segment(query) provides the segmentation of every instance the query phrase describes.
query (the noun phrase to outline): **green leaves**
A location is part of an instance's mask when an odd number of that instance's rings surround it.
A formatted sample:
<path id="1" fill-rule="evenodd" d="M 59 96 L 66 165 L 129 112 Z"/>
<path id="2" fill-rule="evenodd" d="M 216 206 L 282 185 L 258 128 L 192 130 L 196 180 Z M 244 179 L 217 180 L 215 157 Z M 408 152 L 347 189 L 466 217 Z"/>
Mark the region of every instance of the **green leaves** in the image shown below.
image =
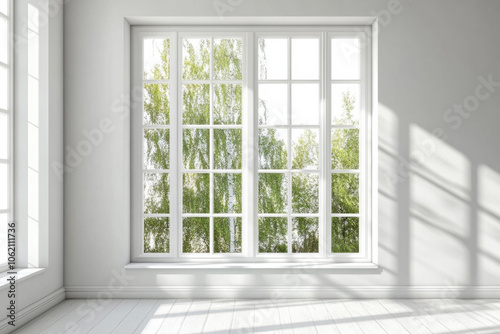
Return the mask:
<path id="1" fill-rule="evenodd" d="M 183 39 L 183 79 L 188 80 L 206 80 L 210 78 L 210 64 L 211 42 L 210 38 L 190 38 L 188 39 Z"/>
<path id="2" fill-rule="evenodd" d="M 319 218 L 313 217 L 293 217 L 292 220 L 292 253 L 315 253 L 319 252 Z"/>
<path id="3" fill-rule="evenodd" d="M 183 253 L 210 253 L 210 218 L 201 217 L 197 217 L 191 218 L 184 218 L 182 221 L 182 249 Z"/>
<path id="4" fill-rule="evenodd" d="M 144 129 L 144 142 L 143 153 L 144 169 L 169 169 L 170 147 L 170 129 Z"/>
<path id="5" fill-rule="evenodd" d="M 259 253 L 288 253 L 288 248 L 287 243 L 288 219 L 279 217 L 264 217 L 259 219 Z"/>
<path id="6" fill-rule="evenodd" d="M 206 173 L 185 173 L 183 176 L 183 213 L 210 213 L 210 174 Z"/>
<path id="7" fill-rule="evenodd" d="M 341 214 L 346 213 L 359 213 L 359 174 L 332 174 L 331 188 L 332 194 L 332 213 L 337 213 Z"/>
<path id="8" fill-rule="evenodd" d="M 170 249 L 170 232 L 169 217 L 152 217 L 144 219 L 144 253 L 169 253 Z"/>
<path id="9" fill-rule="evenodd" d="M 242 80 L 242 41 L 239 39 L 214 39 L 214 79 L 229 80 Z"/>
<path id="10" fill-rule="evenodd" d="M 182 42 L 182 80 L 208 80 L 183 83 L 181 87 L 182 102 L 180 122 L 186 126 L 178 131 L 182 146 L 182 166 L 187 169 L 178 183 L 182 186 L 182 212 L 190 215 L 182 219 L 182 253 L 209 253 L 211 244 L 210 235 L 211 223 L 213 230 L 213 249 L 215 253 L 242 253 L 242 218 L 236 216 L 243 212 L 243 181 L 241 172 L 243 159 L 242 129 L 236 125 L 243 125 L 243 71 L 243 46 L 240 38 L 185 38 Z M 320 167 L 320 148 L 330 143 L 322 142 L 316 119 L 310 124 L 309 115 L 314 106 L 292 95 L 292 105 L 288 106 L 289 90 L 287 84 L 260 83 L 259 88 L 258 168 L 265 172 L 259 173 L 258 188 L 258 248 L 260 253 L 315 253 L 319 252 Z M 331 179 L 331 213 L 338 215 L 359 213 L 359 173 L 351 171 L 360 169 L 359 148 L 359 99 L 354 86 L 336 86 L 335 116 L 332 122 L 336 126 L 331 133 Z M 170 161 L 171 130 L 164 127 L 171 123 L 171 112 L 170 84 L 147 82 L 144 86 L 144 106 L 143 123 L 148 126 L 144 131 L 144 169 L 168 169 L 178 161 Z M 160 215 L 170 213 L 170 178 L 168 173 L 144 173 L 144 213 L 150 215 L 144 219 L 144 252 L 149 253 L 169 253 L 170 224 L 180 224 Z M 332 217 L 332 252 L 354 253 L 359 251 L 359 217 Z M 144 78 L 148 80 L 170 80 L 170 40 L 154 40 L 147 42 L 152 61 L 146 64 Z M 283 78 L 281 67 L 286 68 L 286 59 L 276 68 L 269 67 L 271 57 L 265 50 L 274 44 L 286 56 L 286 39 L 259 39 L 259 75 L 260 79 Z M 194 217 L 211 213 L 216 214 L 228 214 L 228 217 Z M 294 125 L 309 124 L 309 128 L 285 128 L 292 121 Z M 316 101 L 316 94 L 308 94 Z M 188 170 L 204 170 L 199 173 Z M 291 241 L 288 234 L 291 230 Z"/>
<path id="11" fill-rule="evenodd" d="M 166 214 L 170 212 L 170 189 L 169 174 L 165 173 L 144 173 L 144 179 L 143 184 L 144 192 L 144 213 L 149 214 Z"/>
<path id="12" fill-rule="evenodd" d="M 355 217 L 333 217 L 332 220 L 331 231 L 332 245 L 331 249 L 332 253 L 359 253 L 359 218 Z"/>
<path id="13" fill-rule="evenodd" d="M 331 154 L 331 169 L 359 169 L 359 129 L 333 129 L 331 136 L 332 141 Z"/>
<path id="14" fill-rule="evenodd" d="M 170 124 L 170 84 L 144 84 L 144 110 L 143 121 L 144 125 L 166 125 Z"/>

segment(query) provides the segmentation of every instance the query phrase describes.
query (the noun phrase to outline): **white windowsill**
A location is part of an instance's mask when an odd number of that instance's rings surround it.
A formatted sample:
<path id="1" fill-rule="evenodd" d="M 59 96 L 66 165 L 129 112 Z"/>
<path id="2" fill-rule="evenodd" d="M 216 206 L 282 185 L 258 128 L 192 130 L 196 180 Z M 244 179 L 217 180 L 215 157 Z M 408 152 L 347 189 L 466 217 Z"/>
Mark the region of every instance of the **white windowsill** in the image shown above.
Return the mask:
<path id="1" fill-rule="evenodd" d="M 17 274 L 15 275 L 16 281 L 15 279 L 16 283 L 40 274 L 46 270 L 45 268 L 17 268 L 14 270 Z M 0 289 L 3 288 L 10 286 L 10 282 L 8 281 L 8 277 L 9 278 L 15 274 L 9 274 L 10 271 L 6 271 L 1 273 L 0 274 Z"/>
<path id="2" fill-rule="evenodd" d="M 246 263 L 242 262 L 222 263 L 200 263 L 178 262 L 173 262 L 169 263 L 130 263 L 124 266 L 124 268 L 132 270 L 137 269 L 207 269 L 365 269 L 363 270 L 369 269 L 377 271 L 380 271 L 379 266 L 373 263 L 333 263 L 315 262 L 311 263 L 289 262 L 260 262 Z"/>

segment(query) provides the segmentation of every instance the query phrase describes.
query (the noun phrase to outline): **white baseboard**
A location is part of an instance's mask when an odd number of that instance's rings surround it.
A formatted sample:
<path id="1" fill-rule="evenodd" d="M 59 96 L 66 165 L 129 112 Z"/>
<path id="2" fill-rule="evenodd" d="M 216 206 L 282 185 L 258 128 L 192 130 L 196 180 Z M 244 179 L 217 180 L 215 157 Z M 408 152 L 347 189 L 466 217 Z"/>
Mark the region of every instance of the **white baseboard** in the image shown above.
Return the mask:
<path id="1" fill-rule="evenodd" d="M 287 298 L 354 298 L 438 298 L 442 299 L 451 298 L 500 298 L 500 286 L 374 286 L 341 286 L 337 287 L 299 286 L 287 286 L 263 287 L 253 286 L 249 287 L 241 286 L 214 286 L 210 287 L 200 286 L 127 286 L 115 288 L 104 286 L 67 286 L 66 291 L 67 298 L 187 298 L 268 298 L 272 299 Z"/>
<path id="2" fill-rule="evenodd" d="M 4 320 L 0 322 L 0 334 L 10 333 L 14 330 L 19 328 L 40 315 L 58 304 L 66 299 L 65 289 L 61 288 L 50 294 L 38 301 L 19 311 L 16 315 L 15 328 L 8 324 L 8 319 Z"/>

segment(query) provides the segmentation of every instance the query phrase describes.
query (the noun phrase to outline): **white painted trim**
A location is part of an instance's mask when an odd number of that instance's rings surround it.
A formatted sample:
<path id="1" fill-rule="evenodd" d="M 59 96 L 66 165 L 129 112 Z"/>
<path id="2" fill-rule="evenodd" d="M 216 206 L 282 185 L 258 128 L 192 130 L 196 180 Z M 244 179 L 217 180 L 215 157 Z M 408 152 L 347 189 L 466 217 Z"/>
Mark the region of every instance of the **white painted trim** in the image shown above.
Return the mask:
<path id="1" fill-rule="evenodd" d="M 329 270 L 336 269 L 343 269 L 362 270 L 371 269 L 376 273 L 382 271 L 379 267 L 371 263 L 331 263 L 330 261 L 316 262 L 306 261 L 308 262 L 290 262 L 291 259 L 286 258 L 286 262 L 216 262 L 212 261 L 196 262 L 191 263 L 187 262 L 174 262 L 152 263 L 131 263 L 124 266 L 124 269 L 136 270 L 167 269 L 223 269 L 236 270 L 239 272 L 246 269 L 265 269 L 276 270 L 289 269 L 310 270 L 325 269 Z"/>
<path id="2" fill-rule="evenodd" d="M 21 268 L 16 268 L 16 270 L 17 274 L 15 274 L 16 278 L 16 283 L 20 283 L 19 282 L 33 277 L 42 273 L 47 269 L 43 268 L 27 268 L 19 269 Z M 2 272 L 0 275 L 0 289 L 8 288 L 10 285 L 8 278 L 12 275 L 7 272 Z M 14 276 L 13 273 L 12 276 Z"/>
<path id="3" fill-rule="evenodd" d="M 191 16 L 187 17 L 179 16 L 163 16 L 159 17 L 151 16 L 134 16 L 125 18 L 130 25 L 186 25 L 186 21 L 191 25 L 245 25 L 257 26 L 260 25 L 311 25 L 315 26 L 328 25 L 343 25 L 347 26 L 358 25 L 372 25 L 377 18 L 372 16 L 360 17 L 350 17 L 312 16 L 303 17 L 301 16 L 291 16 L 287 17 L 281 16 L 263 16 L 253 17 L 249 16 L 245 17 L 233 17 L 205 16 L 195 17 Z"/>
<path id="4" fill-rule="evenodd" d="M 325 50 L 321 64 L 328 64 L 330 57 L 330 39 L 337 37 L 357 37 L 365 41 L 374 41 L 370 33 L 371 25 L 376 23 L 375 19 L 370 20 L 369 25 L 363 25 L 357 20 L 358 26 L 340 25 L 334 20 L 328 20 L 327 26 L 318 24 L 324 20 L 316 21 L 312 18 L 286 18 L 295 24 L 292 28 L 283 26 L 287 22 L 279 19 L 270 25 L 268 19 L 261 21 L 257 18 L 247 18 L 254 23 L 247 27 L 239 20 L 235 21 L 231 32 L 227 32 L 228 27 L 216 25 L 210 17 L 211 22 L 203 21 L 208 18 L 195 18 L 180 22 L 171 22 L 170 26 L 153 26 L 135 27 L 131 30 L 132 42 L 131 48 L 132 64 L 132 87 L 142 81 L 142 39 L 147 36 L 170 36 L 177 47 L 179 43 L 171 34 L 179 34 L 183 36 L 199 36 L 200 22 L 204 22 L 206 26 L 202 28 L 213 32 L 202 33 L 205 35 L 239 35 L 243 34 L 251 35 L 255 38 L 262 36 L 286 37 L 289 41 L 287 54 L 290 59 L 291 38 L 295 36 L 323 36 L 321 45 Z M 344 170 L 338 171 L 330 169 L 329 159 L 325 159 L 330 153 L 329 144 L 324 146 L 323 159 L 319 169 L 311 172 L 327 176 L 326 185 L 330 184 L 330 173 L 340 172 L 345 173 L 361 173 L 360 182 L 360 211 L 357 215 L 360 219 L 360 252 L 351 254 L 331 253 L 330 249 L 323 247 L 319 253 L 336 267 L 335 263 L 342 262 L 365 263 L 371 263 L 376 256 L 377 242 L 372 242 L 373 234 L 376 234 L 377 226 L 376 221 L 377 213 L 376 208 L 371 207 L 372 197 L 377 195 L 378 189 L 374 189 L 372 182 L 376 179 L 376 174 L 364 175 L 363 171 L 370 170 L 371 157 L 376 150 L 377 139 L 372 136 L 372 119 L 371 115 L 372 97 L 371 93 L 372 85 L 370 71 L 372 66 L 371 43 L 368 43 L 360 61 L 360 79 L 352 81 L 362 83 L 361 90 L 362 101 L 361 106 L 363 113 L 362 122 L 367 126 L 354 126 L 367 130 L 361 132 L 360 145 L 360 168 L 356 170 Z M 181 232 L 174 229 L 181 223 L 183 215 L 181 211 L 181 206 L 173 204 L 179 210 L 170 213 L 172 230 L 171 231 L 171 252 L 167 254 L 144 254 L 143 249 L 143 212 L 142 208 L 143 200 L 138 201 L 139 193 L 142 197 L 142 191 L 133 191 L 142 189 L 142 181 L 137 174 L 137 170 L 144 172 L 139 166 L 141 162 L 142 135 L 138 135 L 136 120 L 141 120 L 142 108 L 142 99 L 132 111 L 133 116 L 131 129 L 132 145 L 131 149 L 132 159 L 132 171 L 131 175 L 132 185 L 131 203 L 132 207 L 132 239 L 131 262 L 148 262 L 171 261 L 182 257 L 188 265 L 204 258 L 208 259 L 224 257 L 233 257 L 227 255 L 213 254 L 213 242 L 211 242 L 211 252 L 206 254 L 182 254 L 180 247 L 182 245 Z M 246 256 L 252 259 L 259 258 L 261 262 L 266 262 L 272 258 L 281 259 L 285 257 L 310 257 L 310 254 L 291 254 L 291 233 L 290 214 L 286 214 L 288 221 L 288 244 L 289 254 L 259 254 L 254 250 L 249 249 L 249 242 L 246 237 L 243 253 L 233 256 L 239 257 Z M 321 208 L 317 215 L 320 217 L 320 227 L 323 238 L 329 244 L 330 231 L 326 227 L 330 226 L 330 217 L 343 215 L 331 214 L 330 205 L 325 208 Z M 243 225 L 251 221 L 255 223 L 253 234 L 249 233 L 253 238 L 253 245 L 257 244 L 257 236 L 258 217 L 269 216 L 265 214 L 256 214 L 257 218 L 248 216 L 250 208 L 244 208 Z M 169 170 L 171 177 L 176 174 L 171 191 L 179 191 L 181 195 L 173 196 L 173 199 L 182 198 L 182 187 L 174 184 L 177 180 L 183 179 L 179 173 L 187 171 L 176 171 L 174 167 L 180 167 L 176 165 Z M 306 82 L 323 83 L 323 90 L 330 91 L 330 68 L 327 72 L 327 78 L 323 78 L 325 71 L 320 71 L 322 74 L 318 80 L 310 80 Z M 288 109 L 291 105 L 290 101 L 291 95 L 290 89 L 292 81 L 291 76 L 291 63 L 289 58 L 287 80 L 280 80 L 288 85 Z M 248 85 L 252 79 L 255 92 L 259 83 L 267 83 L 267 81 L 256 80 L 256 74 L 253 68 L 253 76 L 241 81 Z M 326 137 L 321 140 L 320 144 L 330 143 L 330 128 L 335 128 L 327 118 L 327 124 Z M 172 84 L 180 78 L 181 65 L 171 69 L 171 73 L 177 74 L 177 78 L 173 77 L 166 81 Z M 251 52 L 255 45 L 255 40 L 251 43 L 245 43 L 250 55 L 249 59 L 254 60 L 255 50 Z M 178 136 L 173 131 L 180 127 L 172 122 L 164 128 L 171 128 L 171 136 L 178 140 Z M 321 200 L 321 203 L 330 203 L 329 192 L 325 190 L 320 193 L 329 198 Z M 290 179 L 292 170 L 289 159 L 287 169 L 280 171 L 286 173 Z M 172 67 L 177 58 L 180 63 L 182 57 L 179 51 L 174 53 L 177 57 L 173 57 Z M 177 148 L 177 154 L 182 154 L 182 146 L 180 142 L 172 146 Z M 250 166 L 244 165 L 242 169 L 237 171 L 244 174 L 250 170 Z M 306 24 L 306 20 L 310 25 L 307 32 L 302 31 L 301 25 Z M 255 194 L 249 193 L 250 204 L 257 205 L 251 201 L 256 201 Z M 205 172 L 211 174 L 210 183 L 212 188 L 213 181 L 211 169 L 195 172 Z M 291 189 L 288 189 L 289 195 L 288 201 L 289 211 L 291 204 Z M 211 219 L 210 238 L 213 241 L 213 228 Z M 258 173 L 271 171 L 261 171 L 255 168 L 254 173 L 257 179 Z M 284 126 L 288 131 L 288 137 L 291 137 L 290 131 L 290 125 Z M 288 139 L 288 150 L 291 151 L 291 138 Z M 210 214 L 202 216 L 213 217 L 213 208 L 211 207 Z M 182 98 L 179 91 L 176 95 L 178 101 Z M 203 128 L 212 129 L 214 126 L 204 126 Z M 244 186 L 248 186 L 251 180 L 247 180 Z M 172 26 L 179 23 L 183 28 Z M 183 22 L 195 22 L 193 24 L 187 25 Z M 342 126 L 339 128 L 351 128 L 351 126 Z M 140 157 L 141 159 L 133 159 L 134 155 Z M 242 127 L 244 130 L 248 130 L 248 126 Z M 171 162 L 180 160 L 171 158 Z M 256 125 L 252 123 L 254 132 Z M 258 22 L 266 23 L 260 26 Z M 212 82 L 210 79 L 202 82 Z M 172 96 L 171 101 L 177 101 Z M 244 180 L 251 176 L 247 174 Z M 258 189 L 255 184 L 253 190 Z M 244 190 L 245 195 L 249 189 Z M 280 29 L 286 29 L 285 33 Z M 319 245 L 325 246 L 323 242 Z M 316 126 L 321 130 L 320 125 Z M 291 187 L 291 180 L 288 185 Z M 329 111 L 325 114 L 329 115 Z"/>
<path id="5" fill-rule="evenodd" d="M 118 287 L 110 290 L 110 286 L 70 286 L 66 288 L 67 298 L 95 298 L 104 292 L 111 292 L 113 297 L 118 299 L 123 298 L 250 298 L 254 299 L 261 298 L 283 299 L 290 298 L 316 298 L 320 299 L 341 298 L 414 298 L 420 299 L 435 298 L 442 299 L 475 298 L 485 299 L 500 298 L 500 286 L 485 286 L 481 287 L 473 286 L 335 286 L 277 286 L 273 287 L 251 286 L 217 286 L 213 287 L 197 286 L 140 286 Z"/>
<path id="6" fill-rule="evenodd" d="M 367 39 L 371 41 L 371 68 L 369 72 L 371 76 L 370 98 L 371 122 L 371 156 L 369 169 L 372 173 L 371 178 L 371 203 L 369 204 L 371 225 L 371 262 L 378 265 L 379 260 L 378 255 L 379 251 L 378 246 L 378 233 L 379 223 L 378 216 L 379 212 L 378 205 L 378 198 L 379 186 L 378 181 L 379 175 L 378 170 L 379 166 L 378 159 L 378 106 L 379 99 L 378 94 L 378 37 L 379 31 L 378 18 L 372 23 L 371 38 Z"/>
<path id="7" fill-rule="evenodd" d="M 36 302 L 31 304 L 25 308 L 19 311 L 16 315 L 16 325 L 15 329 L 18 329 L 22 326 L 28 324 L 28 323 L 57 305 L 66 299 L 66 292 L 64 288 L 59 289 Z M 0 334 L 8 333 L 12 332 L 13 327 L 8 324 L 8 318 L 0 322 Z"/>

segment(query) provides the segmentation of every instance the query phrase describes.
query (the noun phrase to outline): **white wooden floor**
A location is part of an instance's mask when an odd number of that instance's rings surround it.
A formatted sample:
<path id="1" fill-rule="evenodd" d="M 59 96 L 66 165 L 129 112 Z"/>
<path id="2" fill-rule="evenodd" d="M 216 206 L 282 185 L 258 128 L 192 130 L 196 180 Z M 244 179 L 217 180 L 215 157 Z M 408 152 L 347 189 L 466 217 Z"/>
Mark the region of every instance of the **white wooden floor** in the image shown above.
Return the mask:
<path id="1" fill-rule="evenodd" d="M 20 329 L 15 333 L 116 333 L 120 334 L 133 333 L 326 333 L 364 334 L 391 333 L 500 333 L 500 300 L 292 300 L 151 300 L 124 299 L 103 301 L 87 300 L 67 300 Z"/>

